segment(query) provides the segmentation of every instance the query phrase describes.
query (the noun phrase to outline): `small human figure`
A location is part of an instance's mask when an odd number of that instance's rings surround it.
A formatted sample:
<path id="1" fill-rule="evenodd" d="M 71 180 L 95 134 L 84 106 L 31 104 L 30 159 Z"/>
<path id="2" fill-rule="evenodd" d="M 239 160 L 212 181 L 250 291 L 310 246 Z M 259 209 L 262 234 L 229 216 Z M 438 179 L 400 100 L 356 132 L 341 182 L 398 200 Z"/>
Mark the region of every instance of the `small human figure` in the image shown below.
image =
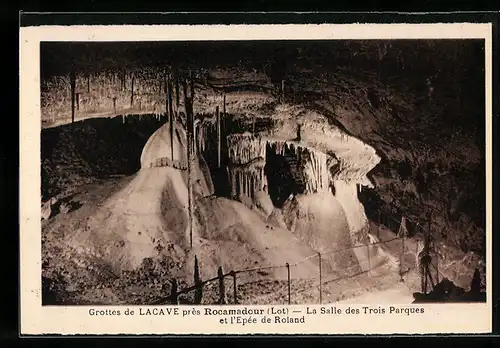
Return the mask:
<path id="1" fill-rule="evenodd" d="M 480 295 L 481 289 L 481 281 L 480 272 L 478 268 L 476 268 L 471 282 L 471 290 L 470 290 L 472 295 L 476 296 Z"/>
<path id="2" fill-rule="evenodd" d="M 301 125 L 298 125 L 297 130 L 297 135 L 296 140 L 299 141 L 301 140 Z"/>
<path id="3" fill-rule="evenodd" d="M 421 283 L 422 291 L 423 293 L 427 293 L 427 277 L 430 276 L 429 273 L 429 267 L 432 261 L 432 258 L 429 253 L 427 248 L 424 246 L 423 250 L 420 252 L 418 256 L 419 260 L 419 269 L 421 276 Z"/>

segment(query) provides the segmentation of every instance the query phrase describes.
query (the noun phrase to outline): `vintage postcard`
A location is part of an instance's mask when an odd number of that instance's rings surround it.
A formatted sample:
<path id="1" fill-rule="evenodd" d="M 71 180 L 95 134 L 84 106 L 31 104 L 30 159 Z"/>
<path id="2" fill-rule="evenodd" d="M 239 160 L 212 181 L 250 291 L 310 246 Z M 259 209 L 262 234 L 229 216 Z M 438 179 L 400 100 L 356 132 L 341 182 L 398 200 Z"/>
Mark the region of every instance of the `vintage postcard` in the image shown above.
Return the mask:
<path id="1" fill-rule="evenodd" d="M 490 24 L 453 23 L 439 24 L 61 26 L 24 27 L 20 29 L 20 334 L 357 334 L 488 333 L 492 330 L 491 263 L 492 28 Z"/>

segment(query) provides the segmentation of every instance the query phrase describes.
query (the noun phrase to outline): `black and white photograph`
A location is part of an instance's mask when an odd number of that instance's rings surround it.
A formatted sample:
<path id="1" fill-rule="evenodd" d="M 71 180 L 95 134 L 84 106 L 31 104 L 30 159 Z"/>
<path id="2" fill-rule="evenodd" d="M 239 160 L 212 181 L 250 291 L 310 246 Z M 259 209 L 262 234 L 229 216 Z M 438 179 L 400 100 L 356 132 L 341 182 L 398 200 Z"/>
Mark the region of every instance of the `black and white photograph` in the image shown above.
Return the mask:
<path id="1" fill-rule="evenodd" d="M 251 305 L 468 303 L 486 301 L 485 41 L 480 39 L 397 39 L 347 40 L 313 40 L 40 42 L 41 188 L 41 264 L 42 306 L 103 305 Z"/>

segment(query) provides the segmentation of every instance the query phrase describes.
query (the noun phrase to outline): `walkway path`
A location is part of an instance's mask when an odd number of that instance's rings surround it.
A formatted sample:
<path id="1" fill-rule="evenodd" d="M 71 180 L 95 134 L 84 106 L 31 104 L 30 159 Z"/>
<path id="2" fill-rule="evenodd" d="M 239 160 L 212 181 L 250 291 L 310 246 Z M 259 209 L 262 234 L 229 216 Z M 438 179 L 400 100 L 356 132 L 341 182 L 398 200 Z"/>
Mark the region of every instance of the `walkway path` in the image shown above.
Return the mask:
<path id="1" fill-rule="evenodd" d="M 337 302 L 339 304 L 375 304 L 379 305 L 386 304 L 411 304 L 414 300 L 412 292 L 408 288 L 405 284 L 400 283 L 386 290 L 379 291 L 373 292 L 369 292 L 364 295 L 352 298 Z"/>

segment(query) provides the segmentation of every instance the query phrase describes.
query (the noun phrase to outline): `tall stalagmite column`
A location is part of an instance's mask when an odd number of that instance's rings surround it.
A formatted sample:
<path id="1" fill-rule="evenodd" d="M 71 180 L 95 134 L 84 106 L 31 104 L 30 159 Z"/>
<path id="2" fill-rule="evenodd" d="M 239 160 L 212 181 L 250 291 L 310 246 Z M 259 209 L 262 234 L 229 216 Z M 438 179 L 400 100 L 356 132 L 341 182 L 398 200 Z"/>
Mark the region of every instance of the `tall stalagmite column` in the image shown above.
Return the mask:
<path id="1" fill-rule="evenodd" d="M 225 133 L 226 127 L 226 95 L 224 92 L 223 97 L 223 103 L 222 120 L 222 128 L 224 131 Z"/>
<path id="2" fill-rule="evenodd" d="M 130 108 L 133 108 L 134 102 L 134 79 L 135 77 L 133 73 L 132 72 L 131 83 L 131 91 L 130 104 Z"/>
<path id="3" fill-rule="evenodd" d="M 71 120 L 72 124 L 74 123 L 75 119 L 75 96 L 76 82 L 76 78 L 75 73 L 73 70 L 70 75 L 71 93 Z"/>
<path id="4" fill-rule="evenodd" d="M 192 155 L 196 154 L 196 133 L 195 128 L 196 126 L 194 120 L 194 104 L 193 106 L 195 94 L 194 89 L 195 80 L 192 71 L 190 71 L 190 97 L 191 103 L 190 101 L 191 111 L 191 120 L 192 128 L 191 139 L 192 145 L 191 143 L 192 149 Z"/>
<path id="5" fill-rule="evenodd" d="M 223 108 L 221 118 L 221 148 L 226 149 L 225 151 L 227 151 L 226 136 L 227 125 L 226 124 L 227 119 L 226 110 L 226 95 L 224 91 L 223 98 Z M 223 155 L 226 156 L 228 155 Z"/>
<path id="6" fill-rule="evenodd" d="M 217 158 L 218 168 L 222 167 L 221 166 L 221 120 L 219 110 L 219 106 L 216 106 L 216 110 L 217 130 Z"/>
<path id="7" fill-rule="evenodd" d="M 186 80 L 183 80 L 184 102 L 185 106 L 186 120 L 187 144 L 188 176 L 188 211 L 189 219 L 188 217 L 189 229 L 190 246 L 192 249 L 193 221 L 193 210 L 192 203 L 193 205 L 192 177 L 192 166 L 194 150 L 194 138 L 193 134 L 194 120 L 193 108 L 194 92 L 194 84 L 192 74 L 190 74 L 191 81 L 190 82 L 190 90 L 188 94 L 188 85 Z"/>
<path id="8" fill-rule="evenodd" d="M 169 90 L 168 82 L 168 78 L 169 78 L 167 70 L 165 68 L 164 75 L 164 84 L 165 102 L 165 115 L 168 119 L 170 115 L 169 112 L 170 108 L 168 95 L 169 93 L 168 88 Z"/>
<path id="9" fill-rule="evenodd" d="M 175 68 L 174 71 L 174 77 L 175 89 L 176 107 L 177 112 L 178 112 L 180 105 L 180 88 L 179 83 L 180 85 L 179 76 L 179 72 L 177 68 Z M 176 116 L 178 116 L 177 114 Z"/>
<path id="10" fill-rule="evenodd" d="M 168 115 L 169 119 L 170 133 L 171 156 L 171 159 L 173 162 L 174 158 L 174 114 L 173 110 L 172 85 L 171 81 L 170 74 L 167 74 L 166 77 L 167 100 Z"/>

